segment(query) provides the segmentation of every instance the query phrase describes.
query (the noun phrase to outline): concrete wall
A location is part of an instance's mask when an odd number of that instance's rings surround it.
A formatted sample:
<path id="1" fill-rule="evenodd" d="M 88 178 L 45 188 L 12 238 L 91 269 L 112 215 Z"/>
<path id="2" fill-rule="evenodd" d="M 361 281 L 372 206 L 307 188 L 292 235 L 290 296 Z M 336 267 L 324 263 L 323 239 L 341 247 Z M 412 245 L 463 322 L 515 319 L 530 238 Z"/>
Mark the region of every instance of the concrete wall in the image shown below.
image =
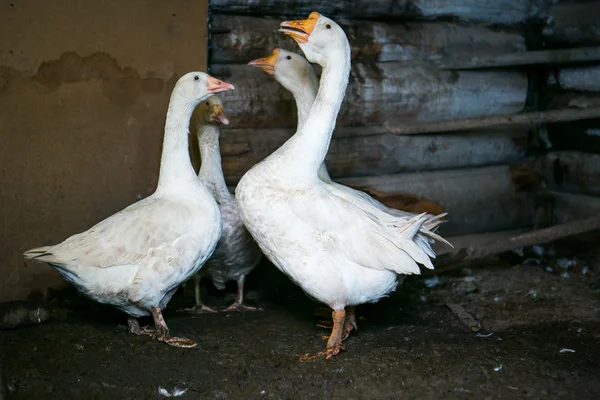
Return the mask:
<path id="1" fill-rule="evenodd" d="M 207 29 L 207 0 L 181 0 L 159 1 L 135 0 L 118 1 L 110 0 L 83 1 L 77 0 L 0 0 L 0 301 L 27 297 L 34 293 L 65 284 L 48 265 L 25 262 L 21 252 L 32 247 L 53 244 L 88 227 L 133 202 L 152 193 L 156 184 L 166 109 L 172 87 L 179 76 L 188 71 L 206 69 Z"/>

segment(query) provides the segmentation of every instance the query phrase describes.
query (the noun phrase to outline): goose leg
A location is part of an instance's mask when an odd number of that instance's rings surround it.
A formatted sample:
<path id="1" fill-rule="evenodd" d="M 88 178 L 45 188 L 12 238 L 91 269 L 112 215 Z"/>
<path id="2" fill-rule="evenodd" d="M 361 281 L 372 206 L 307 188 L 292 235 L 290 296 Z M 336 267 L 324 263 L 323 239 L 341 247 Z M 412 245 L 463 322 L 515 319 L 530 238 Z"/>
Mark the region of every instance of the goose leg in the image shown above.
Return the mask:
<path id="1" fill-rule="evenodd" d="M 358 329 L 357 326 L 354 306 L 349 306 L 344 310 L 346 311 L 341 340 L 344 341 L 348 338 L 352 330 Z M 321 337 L 324 339 L 329 339 L 331 335 L 325 335 Z M 329 326 L 333 326 L 332 322 Z"/>
<path id="2" fill-rule="evenodd" d="M 308 353 L 300 356 L 300 360 L 307 361 L 322 357 L 324 354 L 327 360 L 338 354 L 344 347 L 342 343 L 342 336 L 344 331 L 345 317 L 345 310 L 334 310 L 332 313 L 333 326 L 331 334 L 322 338 L 328 339 L 326 350 L 315 354 Z"/>
<path id="3" fill-rule="evenodd" d="M 357 325 L 355 311 L 355 306 L 349 306 L 345 308 L 346 312 L 344 324 L 342 337 L 342 341 L 346 340 L 352 330 L 358 330 Z M 317 326 L 325 328 L 333 328 L 333 323 L 329 321 L 321 321 Z M 321 337 L 324 339 L 329 339 L 330 335 L 325 335 Z M 328 325 L 326 325 L 322 322 L 328 322 Z"/>
<path id="4" fill-rule="evenodd" d="M 148 327 L 141 328 L 138 319 L 133 317 L 128 317 L 128 331 L 133 334 L 140 335 L 149 335 L 151 336 L 155 334 L 155 329 Z"/>
<path id="5" fill-rule="evenodd" d="M 195 296 L 195 306 L 187 309 L 182 310 L 182 311 L 191 313 L 195 314 L 210 313 L 216 313 L 217 311 L 203 304 L 201 300 L 200 285 L 201 278 L 197 275 L 194 275 L 193 277 Z"/>
<path id="6" fill-rule="evenodd" d="M 331 334 L 327 343 L 326 352 L 326 359 L 330 359 L 334 356 L 338 355 L 341 350 L 344 350 L 344 347 L 342 343 L 342 337 L 344 329 L 345 314 L 345 310 L 344 309 L 340 310 L 334 310 L 332 314 L 333 324 L 333 328 Z"/>
<path id="7" fill-rule="evenodd" d="M 235 302 L 225 310 L 226 312 L 237 311 L 254 311 L 259 310 L 255 307 L 253 307 L 243 304 L 244 292 L 244 288 L 245 276 L 243 276 L 237 280 L 237 284 L 238 288 L 237 293 L 237 298 Z"/>
<path id="8" fill-rule="evenodd" d="M 161 310 L 157 307 L 152 308 L 152 314 L 154 319 L 156 330 L 154 337 L 159 341 L 164 342 L 170 345 L 175 347 L 186 348 L 191 348 L 197 346 L 197 343 L 187 338 L 175 337 L 170 336 L 169 330 L 163 317 Z"/>
<path id="9" fill-rule="evenodd" d="M 349 306 L 347 307 L 346 308 L 346 312 L 343 330 L 342 341 L 343 341 L 348 338 L 349 335 L 352 330 L 358 329 L 357 326 L 356 318 L 355 313 L 355 307 L 353 306 Z"/>

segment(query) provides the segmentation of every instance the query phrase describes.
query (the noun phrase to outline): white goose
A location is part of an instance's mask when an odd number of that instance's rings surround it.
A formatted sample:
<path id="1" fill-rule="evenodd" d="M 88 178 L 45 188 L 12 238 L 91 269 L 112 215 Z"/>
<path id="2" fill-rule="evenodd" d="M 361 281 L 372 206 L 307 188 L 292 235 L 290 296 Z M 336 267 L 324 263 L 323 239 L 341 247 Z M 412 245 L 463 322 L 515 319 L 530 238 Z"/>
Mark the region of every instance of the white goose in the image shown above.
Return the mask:
<path id="1" fill-rule="evenodd" d="M 317 94 L 319 83 L 313 67 L 305 58 L 298 54 L 283 49 L 275 48 L 270 56 L 250 61 L 248 65 L 259 68 L 271 75 L 285 88 L 292 93 L 297 107 L 298 114 L 297 131 L 301 130 L 305 123 Z M 330 186 L 329 189 L 333 191 L 336 195 L 340 196 L 356 205 L 364 208 L 375 214 L 380 218 L 403 218 L 407 219 L 414 218 L 416 214 L 388 207 L 363 192 L 334 182 L 330 177 L 324 160 L 318 171 L 319 178 Z M 426 221 L 421 228 L 416 240 L 423 240 L 433 243 L 432 238 L 450 244 L 434 232 L 442 221 L 440 219 L 448 214 L 442 213 Z M 429 239 L 424 237 L 428 235 Z"/>
<path id="2" fill-rule="evenodd" d="M 228 125 L 229 121 L 224 112 L 223 104 L 220 98 L 213 95 L 197 107 L 198 114 L 197 131 L 201 160 L 201 165 L 198 177 L 215 197 L 221 213 L 223 224 L 222 236 L 213 254 L 200 271 L 194 278 L 195 297 L 196 305 L 190 311 L 197 313 L 216 311 L 203 304 L 200 295 L 200 279 L 205 278 L 211 279 L 215 287 L 220 290 L 224 289 L 227 281 L 236 280 L 238 288 L 236 301 L 224 311 L 231 311 L 256 310 L 256 308 L 248 306 L 243 303 L 245 278 L 254 269 L 261 259 L 262 254 L 258 246 L 244 226 L 240 218 L 236 199 L 228 190 L 222 170 L 219 140 L 220 130 L 218 124 Z"/>
<path id="3" fill-rule="evenodd" d="M 291 92 L 296 103 L 298 116 L 297 127 L 298 131 L 304 126 L 312 105 L 316 97 L 319 85 L 318 79 L 312 65 L 301 55 L 279 48 L 275 48 L 270 56 L 250 61 L 248 65 L 259 68 L 271 75 L 286 89 Z M 329 185 L 328 189 L 335 194 L 373 214 L 383 220 L 390 219 L 396 222 L 399 218 L 407 220 L 416 216 L 415 214 L 387 207 L 363 192 L 337 183 L 330 178 L 325 162 L 324 160 L 318 171 L 318 175 L 321 180 Z M 416 241 L 426 241 L 433 244 L 433 238 L 448 243 L 443 239 L 434 233 L 446 213 L 430 218 L 423 224 L 415 238 Z M 357 324 L 354 307 L 350 306 L 346 308 L 345 322 L 347 330 L 345 330 L 342 340 L 346 339 L 352 329 L 357 329 Z M 317 309 L 315 315 L 322 316 L 328 316 L 332 310 L 326 309 Z M 331 322 L 320 321 L 318 327 L 331 328 Z M 398 276 L 399 283 L 404 280 L 405 276 Z"/>
<path id="4" fill-rule="evenodd" d="M 296 39 L 309 61 L 319 63 L 323 68 L 319 90 L 303 127 L 279 149 L 245 174 L 236 188 L 236 195 L 244 223 L 269 260 L 303 289 L 308 295 L 333 309 L 333 328 L 327 344 L 326 354 L 328 359 L 338 354 L 343 347 L 341 337 L 353 327 L 345 323 L 346 307 L 371 302 L 375 302 L 395 289 L 397 274 L 420 274 L 418 263 L 433 269 L 430 259 L 434 254 L 428 242 L 418 239 L 417 234 L 425 222 L 437 218 L 422 214 L 408 220 L 371 212 L 378 207 L 363 208 L 363 203 L 350 201 L 319 178 L 318 173 L 325 157 L 348 81 L 350 69 L 350 48 L 343 30 L 332 20 L 313 11 L 307 20 L 282 22 L 280 30 Z"/>
<path id="5" fill-rule="evenodd" d="M 72 236 L 57 245 L 37 248 L 24 252 L 26 258 L 49 264 L 83 293 L 98 302 L 112 305 L 129 314 L 128 324 L 130 333 L 151 335 L 159 340 L 178 347 L 193 347 L 197 344 L 189 339 L 170 336 L 162 312 L 180 284 L 195 274 L 212 254 L 221 235 L 222 225 L 219 209 L 212 195 L 197 177 L 191 163 L 188 150 L 189 121 L 195 107 L 203 100 L 216 93 L 235 89 L 232 85 L 216 79 L 202 72 L 190 72 L 181 77 L 173 89 L 167 114 L 158 185 L 156 191 L 150 196 L 105 219 L 86 231 Z M 140 328 L 137 317 L 152 315 L 156 329 Z"/>

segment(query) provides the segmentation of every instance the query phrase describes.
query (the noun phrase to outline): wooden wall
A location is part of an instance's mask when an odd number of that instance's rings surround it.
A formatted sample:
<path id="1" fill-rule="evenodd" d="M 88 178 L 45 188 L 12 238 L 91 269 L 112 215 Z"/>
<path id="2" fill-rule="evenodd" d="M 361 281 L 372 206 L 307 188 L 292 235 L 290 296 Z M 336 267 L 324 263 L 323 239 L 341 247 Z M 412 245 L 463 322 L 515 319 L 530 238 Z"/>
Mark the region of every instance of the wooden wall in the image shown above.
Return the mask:
<path id="1" fill-rule="evenodd" d="M 538 1 L 508 0 L 429 1 L 353 0 L 330 2 L 301 0 L 292 2 L 233 0 L 212 0 L 209 7 L 211 15 L 209 64 L 212 73 L 235 84 L 237 91 L 222 95 L 232 123 L 222 134 L 223 166 L 228 183 L 233 186 L 250 167 L 270 154 L 295 132 L 296 112 L 293 97 L 271 77 L 257 69 L 246 66 L 247 61 L 268 55 L 275 46 L 302 53 L 293 40 L 277 31 L 279 23 L 286 19 L 305 18 L 313 9 L 333 18 L 345 29 L 352 48 L 353 64 L 349 85 L 326 160 L 331 176 L 339 182 L 365 189 L 394 204 L 412 205 L 424 198 L 439 204 L 450 213 L 450 222 L 443 227 L 443 234 L 454 235 L 533 226 L 534 219 L 536 176 L 527 152 L 531 128 L 518 127 L 420 135 L 391 135 L 384 128 L 408 124 L 519 113 L 525 109 L 531 86 L 525 69 L 502 69 L 471 71 L 446 71 L 437 66 L 445 59 L 470 58 L 482 54 L 518 53 L 527 51 L 526 24 L 545 12 Z"/>
<path id="2" fill-rule="evenodd" d="M 542 142 L 544 154 L 537 163 L 548 188 L 553 191 L 557 199 L 557 222 L 588 216 L 600 212 L 600 119 L 559 123 L 546 126 L 542 133 L 545 138 Z M 600 45 L 600 1 L 563 1 L 551 6 L 543 32 L 543 36 L 548 48 L 574 48 Z M 555 67 L 549 67 L 546 71 L 546 86 L 543 92 L 543 107 L 548 109 L 561 108 L 600 108 L 600 63 L 586 63 L 578 65 Z"/>

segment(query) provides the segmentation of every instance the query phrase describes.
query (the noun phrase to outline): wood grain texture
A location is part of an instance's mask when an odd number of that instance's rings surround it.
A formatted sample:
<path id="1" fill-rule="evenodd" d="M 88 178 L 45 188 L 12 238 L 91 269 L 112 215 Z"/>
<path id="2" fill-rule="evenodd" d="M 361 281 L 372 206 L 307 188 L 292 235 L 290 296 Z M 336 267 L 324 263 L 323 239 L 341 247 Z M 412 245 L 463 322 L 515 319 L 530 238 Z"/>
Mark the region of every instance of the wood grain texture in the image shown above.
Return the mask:
<path id="1" fill-rule="evenodd" d="M 306 18 L 309 13 L 316 10 L 329 17 L 346 17 L 362 19 L 385 18 L 418 19 L 431 19 L 453 17 L 467 21 L 476 21 L 503 24 L 509 24 L 523 22 L 529 17 L 539 13 L 538 3 L 530 0 L 465 0 L 459 1 L 437 0 L 350 0 L 325 2 L 314 0 L 297 0 L 284 2 L 273 0 L 212 0 L 210 10 L 214 13 L 226 13 L 262 15 L 286 15 Z"/>
<path id="2" fill-rule="evenodd" d="M 594 65 L 590 66 L 564 68 L 556 70 L 554 74 L 550 75 L 549 84 L 558 84 L 562 89 L 567 90 L 591 92 L 600 92 L 600 65 Z"/>
<path id="3" fill-rule="evenodd" d="M 394 125 L 419 122 L 430 122 L 516 113 L 522 110 L 526 99 L 528 83 L 526 74 L 516 71 L 440 71 L 430 62 L 353 64 L 350 81 L 336 126 L 371 126 Z M 213 65 L 211 71 L 213 75 L 226 80 L 237 86 L 235 91 L 224 93 L 222 97 L 233 128 L 271 128 L 292 127 L 296 126 L 296 106 L 291 94 L 272 78 L 258 69 L 243 65 Z"/>
<path id="4" fill-rule="evenodd" d="M 596 62 L 600 61 L 600 47 L 586 47 L 566 49 L 543 50 L 514 53 L 483 55 L 476 54 L 463 56 L 446 56 L 447 60 L 442 61 L 440 66 L 442 69 L 457 70 L 467 70 L 497 68 L 515 67 L 531 65 L 537 65 L 552 64 L 556 65 L 563 64 L 572 64 L 588 62 Z"/>
<path id="5" fill-rule="evenodd" d="M 354 20 L 346 20 L 339 22 L 346 34 L 351 45 L 353 63 L 362 62 L 382 62 L 420 60 L 438 60 L 444 57 L 454 57 L 471 56 L 479 54 L 501 54 L 526 51 L 525 38 L 518 31 L 509 28 L 495 29 L 479 25 L 461 25 L 453 23 L 430 23 L 410 22 L 399 24 Z M 300 52 L 296 43 L 290 38 L 277 31 L 283 17 L 265 17 L 217 14 L 213 16 L 211 37 L 213 49 L 211 56 L 211 64 L 228 63 L 246 63 L 251 60 L 268 55 L 272 49 L 277 47 L 292 51 Z"/>
<path id="6" fill-rule="evenodd" d="M 600 92 L 592 92 L 570 91 L 562 90 L 559 86 L 557 91 L 554 86 L 549 86 L 548 90 L 544 93 L 543 106 L 546 109 L 563 109 L 567 108 L 582 109 L 595 109 L 600 108 Z M 554 84 L 557 80 L 553 80 Z"/>
<path id="7" fill-rule="evenodd" d="M 385 128 L 387 132 L 394 134 L 423 134 L 437 132 L 448 132 L 464 130 L 482 129 L 494 127 L 523 126 L 531 126 L 537 124 L 549 124 L 558 122 L 587 120 L 600 118 L 600 108 L 578 108 L 573 108 L 555 109 L 543 111 L 526 112 L 517 114 L 496 115 L 437 122 L 407 124 L 395 126 L 389 126 Z"/>
<path id="8" fill-rule="evenodd" d="M 528 133 L 527 129 L 498 130 L 487 132 L 460 133 L 449 135 L 434 135 L 402 136 L 379 133 L 375 130 L 352 128 L 338 128 L 334 134 L 326 159 L 329 172 L 333 177 L 350 176 L 363 176 L 451 168 L 468 167 L 499 164 L 524 160 Z M 283 144 L 296 131 L 293 129 L 229 129 L 221 131 L 221 146 L 223 170 L 229 184 L 235 184 L 248 169 L 268 156 Z"/>
<path id="9" fill-rule="evenodd" d="M 523 188 L 520 183 L 515 181 L 515 176 L 524 176 L 515 173 L 515 166 L 502 165 L 482 168 L 459 169 L 387 175 L 359 178 L 337 179 L 339 183 L 358 188 L 368 188 L 385 193 L 406 193 L 434 201 L 449 213 L 447 222 L 439 230 L 445 235 L 457 235 L 505 230 L 534 225 L 536 198 L 534 194 L 537 186 Z M 530 168 L 531 174 L 536 173 Z"/>

